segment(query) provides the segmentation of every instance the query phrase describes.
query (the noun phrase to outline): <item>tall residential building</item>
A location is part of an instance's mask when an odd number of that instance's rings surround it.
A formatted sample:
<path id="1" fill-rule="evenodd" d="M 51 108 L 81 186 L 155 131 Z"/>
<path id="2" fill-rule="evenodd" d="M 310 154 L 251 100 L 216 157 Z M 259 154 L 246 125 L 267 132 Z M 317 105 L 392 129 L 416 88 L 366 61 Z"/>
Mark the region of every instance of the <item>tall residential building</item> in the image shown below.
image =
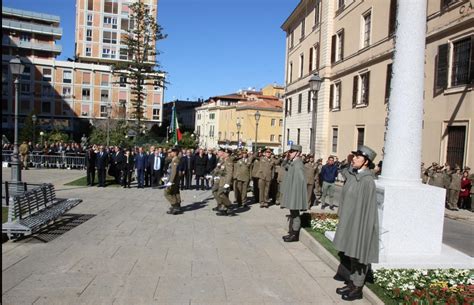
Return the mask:
<path id="1" fill-rule="evenodd" d="M 257 136 L 257 141 L 258 147 L 266 147 L 279 148 L 282 138 L 283 112 L 281 99 L 275 96 L 264 95 L 258 91 L 240 91 L 242 92 L 227 95 L 211 97 L 200 107 L 196 108 L 196 122 L 195 133 L 198 137 L 200 146 L 215 148 L 221 146 L 228 146 L 236 148 L 238 146 L 253 147 Z M 260 117 L 258 131 L 256 127 L 255 114 L 258 110 Z"/>
<path id="2" fill-rule="evenodd" d="M 126 31 L 133 27 L 133 19 L 130 18 L 130 11 L 129 4 L 137 1 L 123 0 L 76 0 L 76 48 L 75 53 L 78 60 L 82 62 L 109 63 L 130 59 L 128 55 L 127 48 L 124 44 L 124 35 Z M 153 16 L 157 16 L 157 6 L 158 0 L 141 0 L 147 7 L 149 11 Z"/>
<path id="3" fill-rule="evenodd" d="M 59 61 L 54 59 L 62 49 L 55 42 L 62 34 L 59 17 L 33 12 L 2 7 L 2 17 L 3 45 L 9 43 L 8 52 L 2 55 L 2 127 L 12 133 L 14 118 L 14 100 L 13 77 L 10 73 L 9 62 L 14 56 L 20 55 L 26 69 L 20 79 L 19 123 L 21 127 L 26 117 L 34 113 L 38 117 L 37 130 L 47 131 L 57 127 L 77 139 L 81 137 L 86 127 L 98 120 L 110 118 L 132 120 L 133 109 L 130 101 L 132 97 L 130 87 L 124 80 L 112 74 L 112 58 L 102 58 L 83 60 L 87 56 L 80 57 L 75 61 Z M 163 89 L 159 84 L 147 85 L 147 95 L 144 105 L 144 118 L 142 122 L 148 129 L 154 124 L 161 125 L 163 108 Z M 94 12 L 94 20 L 98 20 L 94 27 L 95 33 L 103 42 L 103 27 L 108 28 L 103 19 L 104 13 Z M 76 0 L 78 9 L 92 2 L 97 9 L 108 11 L 109 1 L 90 1 Z M 124 20 L 128 14 L 124 9 L 126 1 L 113 1 L 113 9 L 120 7 L 120 17 Z M 28 22 L 24 21 L 19 25 L 12 20 L 13 16 L 31 20 Z M 30 36 L 19 31 L 18 27 L 32 32 Z M 75 14 L 85 22 L 88 16 L 85 10 L 83 16 Z M 31 38 L 28 44 L 22 42 L 23 36 Z M 155 6 L 151 11 L 156 12 L 156 1 Z M 76 28 L 76 33 L 81 32 Z M 102 47 L 105 43 L 99 43 Z"/>
<path id="4" fill-rule="evenodd" d="M 62 28 L 59 27 L 60 18 L 58 16 L 27 11 L 6 7 L 2 7 L 2 56 L 11 55 L 18 55 L 22 57 L 39 58 L 50 59 L 54 58 L 61 53 L 61 46 L 55 43 L 62 37 Z"/>
<path id="5" fill-rule="evenodd" d="M 304 135 L 300 140 L 305 150 L 309 151 L 309 145 L 312 135 L 316 137 L 316 154 L 324 158 L 330 155 L 337 155 L 342 161 L 358 144 L 366 144 L 377 151 L 379 160 L 383 159 L 383 153 L 387 113 L 389 109 L 390 84 L 392 72 L 392 59 L 394 51 L 394 35 L 396 27 L 396 0 L 385 1 L 367 0 L 344 0 L 314 1 L 302 0 L 282 26 L 287 34 L 287 53 L 285 99 L 285 130 L 294 143 L 297 139 L 294 129 L 299 127 L 305 130 Z M 472 102 L 473 71 L 474 23 L 472 6 L 469 0 L 428 0 L 425 64 L 425 82 L 422 160 L 426 163 L 434 162 L 473 167 L 472 155 L 474 107 Z M 312 110 L 308 93 L 308 79 L 312 73 L 318 73 L 324 81 L 318 95 L 316 113 L 311 114 Z M 307 132 L 316 116 L 316 130 Z M 309 70 L 316 60 L 317 67 Z M 319 18 L 314 14 L 320 12 Z"/>

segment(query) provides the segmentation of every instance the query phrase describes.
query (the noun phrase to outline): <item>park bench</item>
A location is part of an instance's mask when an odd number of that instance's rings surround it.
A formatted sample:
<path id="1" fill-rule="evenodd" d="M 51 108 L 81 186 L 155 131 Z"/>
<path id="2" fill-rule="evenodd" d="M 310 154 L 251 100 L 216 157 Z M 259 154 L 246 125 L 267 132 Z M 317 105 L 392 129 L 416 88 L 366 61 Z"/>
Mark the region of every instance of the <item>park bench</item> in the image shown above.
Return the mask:
<path id="1" fill-rule="evenodd" d="M 5 181 L 5 202 L 8 207 L 9 203 L 9 200 L 11 196 L 18 195 L 23 193 L 27 191 L 27 183 L 25 182 L 21 182 Z"/>
<path id="2" fill-rule="evenodd" d="M 12 196 L 12 201 L 8 211 L 8 222 L 2 225 L 2 233 L 6 233 L 10 239 L 15 239 L 21 236 L 26 236 L 35 233 L 45 226 L 59 218 L 82 201 L 82 199 L 75 198 L 63 199 L 56 198 L 55 188 L 53 184 L 44 184 L 39 187 L 33 189 L 22 194 Z"/>

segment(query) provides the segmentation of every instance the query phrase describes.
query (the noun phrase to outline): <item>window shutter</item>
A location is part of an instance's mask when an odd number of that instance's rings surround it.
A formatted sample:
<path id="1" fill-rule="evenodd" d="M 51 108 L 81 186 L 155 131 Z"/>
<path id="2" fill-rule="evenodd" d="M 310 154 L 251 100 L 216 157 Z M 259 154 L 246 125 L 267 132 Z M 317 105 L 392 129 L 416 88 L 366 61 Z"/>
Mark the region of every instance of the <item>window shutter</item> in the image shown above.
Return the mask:
<path id="1" fill-rule="evenodd" d="M 353 96 L 352 107 L 355 108 L 357 104 L 357 102 L 358 96 L 357 98 L 358 92 L 358 75 L 355 75 L 353 79 Z"/>
<path id="2" fill-rule="evenodd" d="M 342 82 L 339 82 L 338 89 L 338 99 L 339 97 L 338 104 L 338 109 L 340 110 L 342 106 Z"/>
<path id="3" fill-rule="evenodd" d="M 318 44 L 315 49 L 316 55 L 316 64 L 315 68 L 318 70 L 319 70 L 320 64 L 320 45 Z M 472 43 L 471 46 L 473 46 Z"/>
<path id="4" fill-rule="evenodd" d="M 448 64 L 449 66 L 448 59 L 449 61 L 448 54 L 449 46 L 448 44 L 444 44 L 439 46 L 438 47 L 438 57 L 436 71 L 436 89 L 438 90 L 442 90 L 446 88 L 447 88 L 448 74 Z"/>
<path id="5" fill-rule="evenodd" d="M 388 35 L 391 36 L 395 33 L 396 28 L 396 24 L 397 6 L 397 0 L 391 0 L 390 3 L 389 20 L 389 24 Z"/>
<path id="6" fill-rule="evenodd" d="M 331 48 L 331 63 L 334 63 L 335 61 L 336 45 L 336 41 L 337 35 L 333 35 L 332 37 Z"/>
<path id="7" fill-rule="evenodd" d="M 330 110 L 333 109 L 334 101 L 334 86 L 332 83 L 330 86 L 330 99 L 329 104 Z"/>
<path id="8" fill-rule="evenodd" d="M 370 72 L 369 70 L 366 74 L 365 83 L 365 101 L 366 106 L 370 105 L 369 104 L 369 102 L 370 92 L 369 94 L 370 88 Z"/>
<path id="9" fill-rule="evenodd" d="M 470 46 L 471 50 L 470 57 L 470 73 L 469 80 L 471 84 L 474 82 L 474 35 L 472 35 L 471 38 L 471 44 Z"/>
<path id="10" fill-rule="evenodd" d="M 309 53 L 309 71 L 310 73 L 313 69 L 313 53 L 314 55 L 313 50 L 314 52 L 313 48 L 310 48 Z"/>
<path id="11" fill-rule="evenodd" d="M 344 29 L 341 30 L 341 36 L 340 34 L 341 40 L 341 53 L 340 60 L 343 60 L 344 58 Z"/>
<path id="12" fill-rule="evenodd" d="M 385 96 L 385 103 L 389 103 L 388 102 L 390 95 L 391 86 L 392 74 L 392 64 L 388 64 L 387 66 L 386 75 L 386 79 Z"/>

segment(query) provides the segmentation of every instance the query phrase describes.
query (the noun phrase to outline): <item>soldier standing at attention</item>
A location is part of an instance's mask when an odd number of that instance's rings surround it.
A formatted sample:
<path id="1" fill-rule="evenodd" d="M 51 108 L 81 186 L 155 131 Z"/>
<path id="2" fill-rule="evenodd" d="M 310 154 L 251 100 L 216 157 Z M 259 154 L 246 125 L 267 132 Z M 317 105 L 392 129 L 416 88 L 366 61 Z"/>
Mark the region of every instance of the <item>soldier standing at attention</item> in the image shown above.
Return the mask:
<path id="1" fill-rule="evenodd" d="M 307 156 L 307 161 L 304 165 L 305 174 L 307 182 L 307 192 L 308 208 L 309 210 L 314 203 L 315 199 L 314 189 L 314 186 L 317 180 L 318 174 L 318 169 L 317 165 L 314 161 L 314 156 L 310 155 Z"/>
<path id="2" fill-rule="evenodd" d="M 247 150 L 244 149 L 240 154 L 240 158 L 234 163 L 234 191 L 235 197 L 239 207 L 243 206 L 247 206 L 247 191 L 250 178 L 250 167 L 252 163 L 252 157 L 249 158 Z"/>
<path id="3" fill-rule="evenodd" d="M 258 184 L 259 190 L 259 196 L 260 208 L 268 208 L 269 198 L 270 185 L 273 175 L 274 168 L 276 163 L 272 156 L 272 152 L 270 148 L 265 149 L 265 156 L 260 158 L 258 176 L 259 180 Z"/>
<path id="4" fill-rule="evenodd" d="M 288 170 L 283 181 L 282 190 L 283 197 L 282 198 L 281 207 L 290 209 L 289 234 L 281 238 L 286 242 L 294 242 L 299 240 L 299 235 L 301 227 L 300 210 L 307 210 L 306 185 L 307 184 L 304 172 L 304 166 L 300 156 L 302 149 L 301 145 L 292 144 L 288 153 L 289 161 Z"/>
<path id="5" fill-rule="evenodd" d="M 259 189 L 259 180 L 258 176 L 259 168 L 259 160 L 262 155 L 260 150 L 259 152 L 254 152 L 255 156 L 254 160 L 252 164 L 251 174 L 252 178 L 253 189 L 254 203 L 255 203 L 259 202 L 259 198 L 260 194 Z"/>
<path id="6" fill-rule="evenodd" d="M 282 185 L 287 169 L 288 161 L 286 152 L 280 159 L 280 163 L 276 166 L 277 178 L 277 186 L 276 205 L 280 205 L 282 197 L 282 191 L 281 193 Z"/>
<path id="7" fill-rule="evenodd" d="M 461 169 L 458 165 L 454 170 L 451 175 L 451 179 L 450 183 L 448 187 L 449 194 L 448 201 L 448 209 L 452 210 L 457 211 L 459 206 L 458 206 L 460 190 L 461 190 L 461 180 L 462 178 Z"/>
<path id="8" fill-rule="evenodd" d="M 170 173 L 168 182 L 165 184 L 166 188 L 164 194 L 165 192 L 165 198 L 167 199 L 171 206 L 167 214 L 178 215 L 176 214 L 182 213 L 181 206 L 181 200 L 179 186 L 179 176 L 178 171 L 179 159 L 178 154 L 180 150 L 178 147 L 175 147 L 170 151 L 169 156 L 171 160 L 169 164 L 170 169 L 169 170 Z"/>
<path id="9" fill-rule="evenodd" d="M 231 149 L 220 149 L 221 154 L 221 158 L 214 170 L 214 175 L 220 178 L 214 182 L 213 190 L 213 194 L 218 204 L 216 215 L 221 216 L 230 216 L 234 215 L 232 211 L 229 210 L 231 206 L 231 202 L 229 198 L 230 186 L 232 182 L 233 174 L 233 161 L 229 157 L 231 153 Z"/>

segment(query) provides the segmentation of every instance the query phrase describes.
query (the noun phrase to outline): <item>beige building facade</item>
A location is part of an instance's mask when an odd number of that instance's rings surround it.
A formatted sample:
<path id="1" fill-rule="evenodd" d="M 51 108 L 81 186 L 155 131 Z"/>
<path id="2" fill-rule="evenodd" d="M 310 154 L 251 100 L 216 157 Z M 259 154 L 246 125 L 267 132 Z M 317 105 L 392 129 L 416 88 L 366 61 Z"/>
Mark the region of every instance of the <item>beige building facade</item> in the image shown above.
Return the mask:
<path id="1" fill-rule="evenodd" d="M 307 132 L 307 126 L 311 126 L 311 107 L 307 106 L 307 114 L 295 112 L 295 97 L 303 96 L 301 100 L 309 102 L 307 79 L 313 73 L 317 72 L 324 81 L 318 95 L 316 129 L 316 155 L 325 158 L 330 155 L 336 155 L 342 160 L 359 144 L 368 145 L 377 151 L 379 160 L 383 159 L 384 142 L 391 81 L 396 9 L 396 1 L 352 0 L 308 1 L 302 0 L 282 27 L 287 33 L 287 67 L 285 104 L 286 108 L 285 127 L 289 135 L 286 140 L 291 139 L 295 142 L 294 128 L 302 128 L 309 135 L 299 138 L 307 152 L 312 132 Z M 441 0 L 428 2 L 427 19 L 423 137 L 422 160 L 426 163 L 436 162 L 462 166 L 473 166 L 472 147 L 474 140 L 472 122 L 474 115 L 474 105 L 472 97 L 473 63 L 474 11 L 471 1 L 458 1 Z M 303 58 L 302 68 L 309 67 L 311 59 L 303 51 L 316 44 L 320 50 L 320 66 L 311 71 L 294 71 L 294 63 Z M 321 13 L 320 36 L 313 32 L 301 39 L 301 25 L 310 23 L 318 6 Z M 299 46 L 290 47 L 292 34 Z"/>

